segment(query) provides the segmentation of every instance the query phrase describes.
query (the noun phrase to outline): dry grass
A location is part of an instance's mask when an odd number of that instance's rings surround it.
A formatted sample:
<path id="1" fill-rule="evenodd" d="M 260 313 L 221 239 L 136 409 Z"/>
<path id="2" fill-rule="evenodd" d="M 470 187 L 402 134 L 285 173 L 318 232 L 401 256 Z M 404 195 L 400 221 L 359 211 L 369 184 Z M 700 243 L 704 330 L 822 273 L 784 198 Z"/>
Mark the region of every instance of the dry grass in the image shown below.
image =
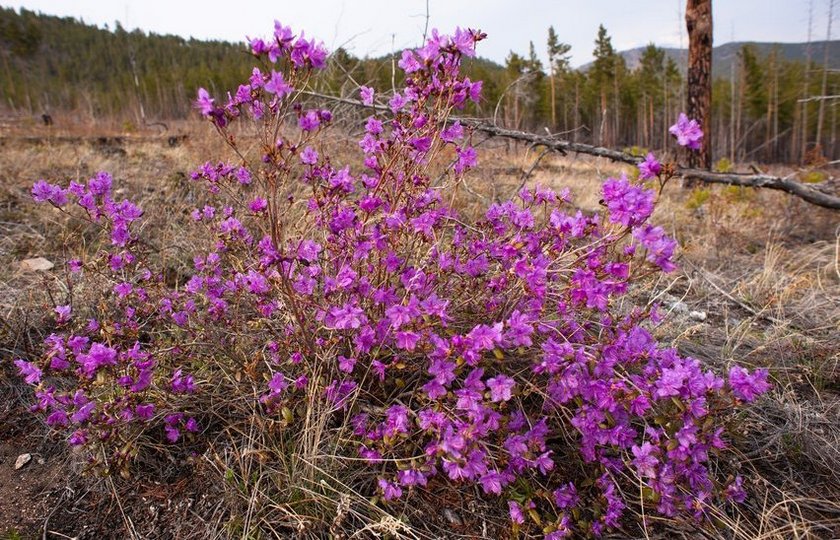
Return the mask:
<path id="1" fill-rule="evenodd" d="M 657 330 L 658 337 L 722 370 L 733 362 L 770 368 L 776 388 L 739 418 L 734 460 L 720 464 L 722 476 L 740 471 L 748 479 L 749 501 L 737 514 L 719 515 L 719 530 L 689 528 L 672 523 L 651 521 L 646 531 L 626 531 L 631 536 L 740 539 L 827 538 L 840 537 L 840 221 L 838 215 L 780 194 L 718 188 L 691 192 L 671 184 L 664 192 L 655 219 L 682 241 L 681 269 L 640 293 L 639 301 L 659 300 L 672 314 Z M 303 437 L 275 437 L 276 427 L 251 410 L 255 399 L 212 412 L 238 419 L 200 455 L 182 458 L 191 464 L 193 477 L 184 477 L 182 463 L 144 463 L 148 475 L 140 486 L 118 481 L 102 494 L 98 509 L 123 528 L 144 537 L 166 535 L 181 538 L 294 536 L 369 538 L 500 537 L 509 529 L 498 504 L 471 492 L 437 500 L 431 489 L 387 513 L 356 491 L 353 463 L 336 448 L 344 427 L 324 425 L 314 414 Z M 191 134 L 186 144 L 171 149 L 162 141 L 128 142 L 122 153 L 87 144 L 33 144 L 7 141 L 0 151 L 0 341 L 2 393 L 5 403 L 20 402 L 23 395 L 11 381 L 8 358 L 32 350 L 48 328 L 43 315 L 57 297 L 82 296 L 96 291 L 64 290 L 60 282 L 64 257 L 95 252 L 94 231 L 29 202 L 28 189 L 35 179 L 85 178 L 100 169 L 112 172 L 116 186 L 146 209 L 146 233 L 162 249 L 157 256 L 176 281 L 188 274 L 195 240 L 184 233 L 189 210 L 203 203 L 203 191 L 186 180 L 189 171 L 212 156 L 224 155 L 217 138 L 205 126 L 180 126 Z M 481 166 L 458 191 L 459 203 L 467 213 L 514 193 L 537 154 L 491 141 L 485 144 Z M 581 211 L 597 211 L 601 179 L 621 172 L 622 167 L 588 158 L 547 156 L 524 182 L 570 188 Z M 58 265 L 50 272 L 23 272 L 18 262 L 39 255 Z M 357 160 L 353 147 L 338 132 L 332 140 L 339 159 Z M 154 520 L 143 519 L 150 500 L 162 508 Z M 64 534 L 73 534 L 79 518 L 66 515 Z"/>

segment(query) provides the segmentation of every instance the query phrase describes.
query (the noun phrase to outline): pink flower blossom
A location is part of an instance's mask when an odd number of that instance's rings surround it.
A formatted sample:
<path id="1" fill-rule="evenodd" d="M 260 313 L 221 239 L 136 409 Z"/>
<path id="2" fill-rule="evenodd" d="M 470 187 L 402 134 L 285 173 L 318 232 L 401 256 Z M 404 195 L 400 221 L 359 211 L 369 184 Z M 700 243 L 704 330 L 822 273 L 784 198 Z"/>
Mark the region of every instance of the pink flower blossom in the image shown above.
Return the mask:
<path id="1" fill-rule="evenodd" d="M 694 150 L 699 150 L 701 146 L 702 140 L 704 135 L 699 124 L 696 120 L 689 120 L 685 113 L 680 113 L 676 124 L 669 128 L 669 132 L 676 137 L 679 145 Z"/>

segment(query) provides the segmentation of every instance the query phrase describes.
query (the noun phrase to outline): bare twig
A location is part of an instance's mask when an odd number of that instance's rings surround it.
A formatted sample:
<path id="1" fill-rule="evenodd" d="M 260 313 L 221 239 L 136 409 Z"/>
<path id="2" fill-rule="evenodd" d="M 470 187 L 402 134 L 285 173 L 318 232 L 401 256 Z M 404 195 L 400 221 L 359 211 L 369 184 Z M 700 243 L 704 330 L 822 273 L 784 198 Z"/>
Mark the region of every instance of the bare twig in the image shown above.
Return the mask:
<path id="1" fill-rule="evenodd" d="M 537 157 L 526 171 L 523 172 L 520 183 L 514 193 L 518 193 L 524 186 L 528 179 L 533 173 L 536 168 L 539 164 L 542 159 L 552 150 L 549 149 L 544 149 Z"/>

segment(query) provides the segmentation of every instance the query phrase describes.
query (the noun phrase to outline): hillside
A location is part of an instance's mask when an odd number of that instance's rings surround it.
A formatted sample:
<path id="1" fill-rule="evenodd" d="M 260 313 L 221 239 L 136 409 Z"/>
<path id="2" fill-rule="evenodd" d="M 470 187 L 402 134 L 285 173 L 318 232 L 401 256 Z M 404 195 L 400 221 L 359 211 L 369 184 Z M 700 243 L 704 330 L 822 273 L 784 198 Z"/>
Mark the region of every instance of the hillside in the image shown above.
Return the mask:
<path id="1" fill-rule="evenodd" d="M 713 51 L 713 77 L 730 77 L 733 64 L 737 59 L 738 52 L 745 46 L 752 47 L 761 59 L 767 58 L 773 51 L 777 51 L 777 57 L 786 62 L 804 63 L 808 56 L 809 43 L 804 43 L 750 42 L 730 42 L 715 47 Z M 822 64 L 825 44 L 829 42 L 829 69 L 840 69 L 840 40 L 827 41 L 816 41 L 810 43 L 812 61 Z M 634 70 L 640 66 L 642 55 L 646 47 L 639 47 L 619 52 L 629 69 Z M 664 47 L 666 56 L 674 60 L 684 73 L 687 62 L 688 49 L 670 48 Z M 591 68 L 592 63 L 588 63 L 578 68 L 585 71 Z"/>

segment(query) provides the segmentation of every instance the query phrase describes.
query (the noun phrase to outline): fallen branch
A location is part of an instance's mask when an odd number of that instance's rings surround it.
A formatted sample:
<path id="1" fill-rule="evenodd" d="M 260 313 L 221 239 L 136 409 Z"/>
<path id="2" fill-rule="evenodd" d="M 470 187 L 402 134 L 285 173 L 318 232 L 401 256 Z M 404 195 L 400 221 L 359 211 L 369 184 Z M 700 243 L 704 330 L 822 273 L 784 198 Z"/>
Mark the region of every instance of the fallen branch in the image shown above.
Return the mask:
<path id="1" fill-rule="evenodd" d="M 786 192 L 815 205 L 840 211 L 840 196 L 832 195 L 819 184 L 804 184 L 789 177 L 777 177 L 761 174 L 719 173 L 677 166 L 676 172 L 681 178 L 698 180 L 707 183 L 713 183 L 746 187 L 771 189 Z M 463 125 L 491 136 L 526 142 L 534 146 L 541 146 L 564 155 L 574 153 L 590 155 L 633 165 L 640 163 L 642 158 L 618 150 L 565 140 L 533 133 L 499 127 L 480 120 L 453 117 L 452 121 L 458 120 Z M 312 92 L 304 92 L 312 97 L 380 110 L 388 110 L 387 106 L 377 105 L 367 106 L 358 100 L 333 96 Z"/>
<path id="2" fill-rule="evenodd" d="M 777 177 L 766 175 L 751 175 L 732 173 L 715 173 L 701 170 L 680 168 L 677 173 L 684 178 L 700 180 L 704 182 L 758 188 L 767 188 L 782 191 L 796 196 L 812 204 L 840 211 L 840 197 L 821 191 L 818 184 L 804 184 L 789 177 Z"/>

